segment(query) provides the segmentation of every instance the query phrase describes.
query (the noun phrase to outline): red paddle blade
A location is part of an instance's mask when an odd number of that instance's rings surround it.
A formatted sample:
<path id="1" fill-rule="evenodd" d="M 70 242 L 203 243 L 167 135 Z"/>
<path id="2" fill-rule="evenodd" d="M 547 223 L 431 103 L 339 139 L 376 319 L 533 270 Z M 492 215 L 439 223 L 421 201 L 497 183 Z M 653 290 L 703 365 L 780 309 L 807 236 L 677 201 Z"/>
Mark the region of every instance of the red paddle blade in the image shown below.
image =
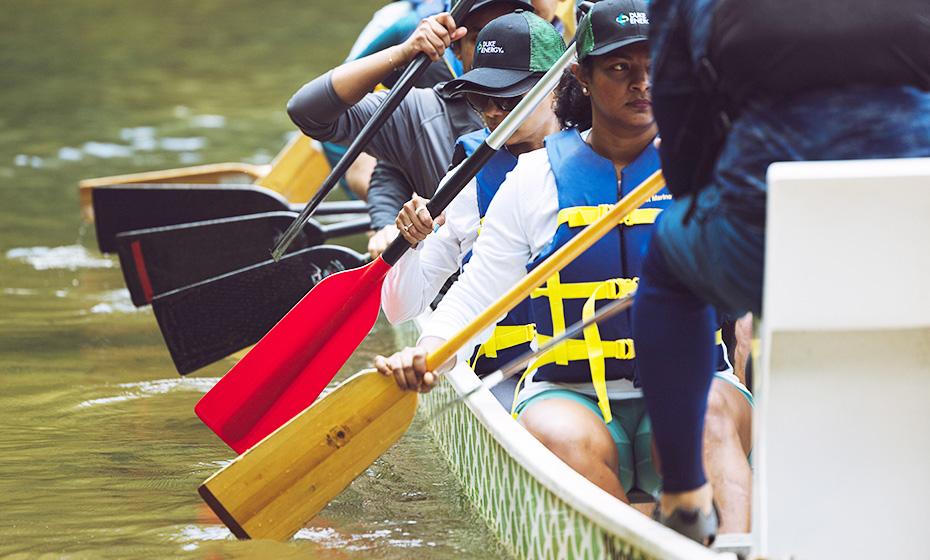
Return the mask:
<path id="1" fill-rule="evenodd" d="M 302 298 L 258 343 L 251 351 L 218 382 L 195 406 L 195 411 L 202 421 L 237 453 L 242 453 L 312 404 L 373 327 L 379 311 L 381 286 L 390 266 L 379 258 L 366 266 L 341 272 L 327 277 Z"/>

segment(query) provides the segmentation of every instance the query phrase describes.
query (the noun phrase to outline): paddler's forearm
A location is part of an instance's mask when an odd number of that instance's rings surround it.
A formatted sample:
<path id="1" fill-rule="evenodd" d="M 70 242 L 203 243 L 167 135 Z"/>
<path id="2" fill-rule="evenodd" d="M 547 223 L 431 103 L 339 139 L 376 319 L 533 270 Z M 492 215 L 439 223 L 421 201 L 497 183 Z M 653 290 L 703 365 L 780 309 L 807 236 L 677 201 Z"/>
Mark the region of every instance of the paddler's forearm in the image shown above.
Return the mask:
<path id="1" fill-rule="evenodd" d="M 343 64 L 332 71 L 332 85 L 337 96 L 347 105 L 353 105 L 359 101 L 394 71 L 404 66 L 412 59 L 416 52 L 411 53 L 405 44 L 393 46 L 365 57 Z"/>

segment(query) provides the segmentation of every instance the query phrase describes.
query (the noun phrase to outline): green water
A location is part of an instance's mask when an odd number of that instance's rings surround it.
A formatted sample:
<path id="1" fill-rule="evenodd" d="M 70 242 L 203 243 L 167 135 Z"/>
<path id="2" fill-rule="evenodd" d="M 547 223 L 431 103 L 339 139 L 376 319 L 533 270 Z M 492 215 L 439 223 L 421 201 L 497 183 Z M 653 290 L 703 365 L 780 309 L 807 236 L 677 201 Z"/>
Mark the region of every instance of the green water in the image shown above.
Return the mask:
<path id="1" fill-rule="evenodd" d="M 290 543 L 238 542 L 208 513 L 196 494 L 197 485 L 233 457 L 232 453 L 193 416 L 192 405 L 232 363 L 225 360 L 184 379 L 175 374 L 150 310 L 134 309 L 124 288 L 117 260 L 98 254 L 92 228 L 80 223 L 76 184 L 80 178 L 220 161 L 268 162 L 293 130 L 282 108 L 298 85 L 337 63 L 379 2 L 164 0 L 4 0 L 0 28 L 0 558 L 266 557 L 473 558 L 499 555 L 492 538 L 468 508 L 421 422 Z M 374 353 L 394 350 L 404 336 L 381 322 L 343 372 L 343 376 L 366 365 Z"/>

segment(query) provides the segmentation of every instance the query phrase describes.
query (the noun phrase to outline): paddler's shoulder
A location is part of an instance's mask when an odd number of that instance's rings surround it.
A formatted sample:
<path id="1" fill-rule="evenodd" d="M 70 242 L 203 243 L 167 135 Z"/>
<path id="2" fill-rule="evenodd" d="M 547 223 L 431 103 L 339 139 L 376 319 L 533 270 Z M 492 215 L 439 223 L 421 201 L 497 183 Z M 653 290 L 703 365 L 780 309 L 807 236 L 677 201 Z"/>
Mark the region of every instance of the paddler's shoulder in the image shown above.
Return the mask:
<path id="1" fill-rule="evenodd" d="M 548 157 L 544 147 L 518 155 L 516 166 L 507 174 L 500 190 L 510 190 L 515 189 L 517 198 L 536 196 L 532 193 L 538 193 L 539 186 L 547 181 L 547 177 L 551 172 Z"/>
<path id="2" fill-rule="evenodd" d="M 520 154 L 517 159 L 517 164 L 512 173 L 518 173 L 529 179 L 545 177 L 551 170 L 548 154 L 545 147 Z"/>

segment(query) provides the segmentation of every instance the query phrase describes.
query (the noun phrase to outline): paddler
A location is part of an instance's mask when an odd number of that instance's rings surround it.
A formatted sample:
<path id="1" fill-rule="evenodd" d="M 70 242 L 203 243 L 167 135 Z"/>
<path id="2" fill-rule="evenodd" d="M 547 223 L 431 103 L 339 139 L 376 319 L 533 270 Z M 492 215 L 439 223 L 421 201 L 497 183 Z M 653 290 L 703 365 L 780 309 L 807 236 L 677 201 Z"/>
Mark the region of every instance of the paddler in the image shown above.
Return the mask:
<path id="1" fill-rule="evenodd" d="M 369 241 L 368 247 L 371 258 L 377 258 L 397 235 L 398 231 L 394 224 L 396 215 L 403 205 L 415 194 L 420 194 L 413 188 L 402 169 L 383 161 L 377 164 L 371 174 L 370 188 L 368 192 L 369 211 L 373 236 Z M 353 48 L 353 58 L 358 58 L 403 42 L 415 30 L 421 16 L 432 15 L 436 10 L 437 0 L 410 3 L 405 16 L 400 14 L 399 5 L 406 2 L 396 2 L 378 11 L 394 13 L 397 19 L 376 36 L 363 32 L 370 44 L 359 49 Z M 574 34 L 574 0 L 531 0 L 537 15 L 550 22 L 568 42 Z M 431 65 L 423 80 L 430 85 L 451 80 L 463 73 L 461 61 L 455 56 L 454 49 L 447 49 L 442 60 Z M 400 74 L 396 72 L 389 80 Z M 392 86 L 385 82 L 386 87 Z"/>
<path id="2" fill-rule="evenodd" d="M 661 149 L 668 185 L 677 198 L 664 214 L 647 253 L 633 315 L 640 373 L 665 481 L 657 518 L 666 525 L 698 541 L 709 542 L 717 530 L 713 502 L 721 506 L 721 483 L 707 462 L 705 409 L 714 407 L 713 356 L 702 341 L 713 340 L 714 308 L 738 316 L 747 311 L 761 313 L 767 195 L 766 170 L 775 161 L 833 160 L 920 157 L 930 156 L 930 28 L 926 7 L 923 14 L 912 13 L 921 3 L 822 2 L 817 4 L 818 13 L 835 14 L 841 23 L 824 27 L 812 14 L 798 14 L 798 21 L 772 27 L 764 14 L 784 14 L 784 4 L 771 0 L 732 2 L 670 0 L 652 5 L 656 115 L 663 138 Z M 740 24 L 721 28 L 715 17 Z M 719 532 L 726 532 L 727 515 L 724 509 Z"/>
<path id="3" fill-rule="evenodd" d="M 389 321 L 396 323 L 415 318 L 426 310 L 450 276 L 457 272 L 468 260 L 482 220 L 490 203 L 507 174 L 516 166 L 518 155 L 543 147 L 543 138 L 561 129 L 553 108 L 554 99 L 551 93 L 521 125 L 511 137 L 444 211 L 444 224 L 430 237 L 434 224 L 426 208 L 427 199 L 416 196 L 406 203 L 396 219 L 396 226 L 407 240 L 416 247 L 395 264 L 387 275 L 382 291 L 382 307 Z M 518 11 L 493 20 L 478 35 L 473 69 L 442 88 L 452 97 L 463 97 L 487 126 L 458 139 L 452 162 L 457 165 L 478 147 L 557 60 L 566 48 L 557 30 L 542 19 L 529 12 Z M 476 373 L 488 373 L 527 350 L 536 335 L 528 300 L 507 314 L 474 357 L 472 366 Z"/>
<path id="4" fill-rule="evenodd" d="M 491 203 L 467 266 L 426 323 L 418 346 L 375 360 L 375 366 L 405 389 L 427 391 L 438 381 L 435 373 L 426 371 L 426 354 L 450 338 L 535 267 L 660 167 L 650 100 L 647 3 L 643 0 L 606 0 L 595 5 L 579 25 L 576 47 L 579 61 L 557 90 L 556 114 L 569 128 L 545 139 L 545 148 L 521 155 Z M 656 496 L 660 482 L 651 461 L 651 433 L 636 379 L 636 357 L 628 313 L 599 326 L 597 338 L 572 340 L 548 353 L 529 368 L 514 407 L 520 423 L 564 461 L 605 490 L 626 502 L 628 489 L 639 488 Z M 672 202 L 664 189 L 615 229 L 531 295 L 540 344 L 589 314 L 606 300 L 623 296 L 635 288 L 643 253 L 657 215 Z M 750 395 L 727 362 L 725 348 L 711 339 L 708 350 L 717 357 L 711 403 L 705 419 L 708 470 L 728 482 L 718 496 L 724 521 L 736 532 L 748 525 L 750 472 L 747 458 L 750 441 Z"/>
<path id="5" fill-rule="evenodd" d="M 529 0 L 477 0 L 459 25 L 445 12 L 422 20 L 416 31 L 403 43 L 346 63 L 305 84 L 288 102 L 288 115 L 304 134 L 325 141 L 346 143 L 355 138 L 387 95 L 387 91 L 371 92 L 395 70 L 405 67 L 417 54 L 426 53 L 434 62 L 442 58 L 450 44 L 466 70 L 470 70 L 477 33 L 492 19 L 519 9 L 533 11 Z M 394 165 L 404 173 L 414 191 L 422 196 L 431 196 L 449 165 L 456 139 L 484 125 L 463 99 L 450 99 L 437 88 L 413 88 L 366 147 L 366 153 Z M 393 239 L 393 233 L 389 230 L 386 235 Z"/>

